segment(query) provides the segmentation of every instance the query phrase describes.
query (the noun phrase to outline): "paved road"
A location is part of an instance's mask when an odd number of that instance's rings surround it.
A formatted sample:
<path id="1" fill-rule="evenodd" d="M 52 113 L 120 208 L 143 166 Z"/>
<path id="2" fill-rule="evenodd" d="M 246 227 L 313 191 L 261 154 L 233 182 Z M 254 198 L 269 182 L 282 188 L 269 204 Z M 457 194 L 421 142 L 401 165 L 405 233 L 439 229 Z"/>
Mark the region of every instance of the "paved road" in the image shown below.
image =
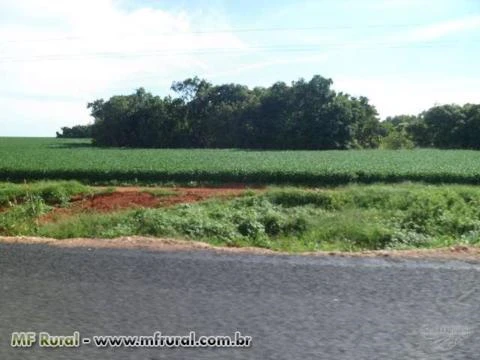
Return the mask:
<path id="1" fill-rule="evenodd" d="M 461 262 L 437 262 L 404 260 L 331 258 L 217 254 L 209 252 L 152 252 L 140 250 L 66 249 L 45 246 L 0 244 L 0 359 L 276 359 L 473 359 L 480 359 L 480 272 L 480 265 Z M 159 348 L 143 349 L 109 348 L 99 349 L 92 345 L 83 345 L 76 349 L 47 349 L 34 346 L 29 349 L 14 349 L 9 346 L 12 331 L 46 331 L 51 334 L 67 335 L 79 330 L 82 337 L 97 335 L 149 335 L 157 331 L 171 335 L 183 335 L 193 331 L 201 335 L 230 335 L 237 331 L 254 338 L 250 349 L 173 349 Z"/>

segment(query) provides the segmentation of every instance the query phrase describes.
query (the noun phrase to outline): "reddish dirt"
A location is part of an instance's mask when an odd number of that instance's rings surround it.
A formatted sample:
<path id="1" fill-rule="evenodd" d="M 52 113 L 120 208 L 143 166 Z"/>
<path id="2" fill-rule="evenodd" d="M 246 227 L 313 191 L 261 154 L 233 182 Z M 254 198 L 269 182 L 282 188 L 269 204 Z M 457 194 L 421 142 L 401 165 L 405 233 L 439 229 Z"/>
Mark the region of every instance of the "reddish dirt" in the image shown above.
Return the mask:
<path id="1" fill-rule="evenodd" d="M 44 223 L 54 221 L 80 213 L 93 212 L 109 212 L 135 208 L 150 208 L 167 207 L 179 204 L 192 203 L 202 201 L 213 197 L 222 198 L 227 198 L 237 196 L 241 194 L 246 190 L 245 186 L 236 185 L 231 187 L 205 188 L 166 188 L 162 189 L 156 188 L 122 187 L 116 188 L 115 192 L 84 197 L 76 197 L 71 200 L 70 206 L 63 208 L 56 208 L 41 218 L 40 222 Z M 147 191 L 163 190 L 175 193 L 165 195 L 155 196 Z"/>
<path id="2" fill-rule="evenodd" d="M 104 194 L 83 198 L 74 198 L 70 208 L 73 210 L 92 210 L 100 212 L 106 212 L 133 207 L 155 207 L 158 203 L 158 198 L 150 194 L 143 192 L 137 192 L 132 191 L 128 192 L 115 192 L 108 194 Z"/>

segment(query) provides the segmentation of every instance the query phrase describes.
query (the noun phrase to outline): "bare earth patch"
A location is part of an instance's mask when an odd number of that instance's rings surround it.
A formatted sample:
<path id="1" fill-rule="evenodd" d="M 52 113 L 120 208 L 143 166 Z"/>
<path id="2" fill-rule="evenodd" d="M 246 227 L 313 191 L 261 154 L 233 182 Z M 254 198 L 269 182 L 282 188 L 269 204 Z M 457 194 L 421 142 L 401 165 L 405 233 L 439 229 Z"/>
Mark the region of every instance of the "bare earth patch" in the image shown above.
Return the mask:
<path id="1" fill-rule="evenodd" d="M 480 247 L 475 247 L 457 246 L 448 248 L 434 249 L 400 250 L 384 251 L 386 250 L 351 252 L 307 252 L 294 254 L 259 248 L 249 247 L 238 248 L 228 247 L 218 247 L 203 242 L 162 238 L 134 236 L 130 237 L 123 237 L 112 239 L 98 239 L 78 238 L 61 240 L 48 238 L 32 237 L 0 237 L 0 243 L 13 244 L 37 244 L 69 248 L 73 248 L 78 247 L 85 248 L 128 249 L 141 249 L 151 251 L 181 251 L 206 250 L 221 253 L 271 255 L 293 255 L 355 257 L 370 257 L 424 259 L 480 261 Z"/>
<path id="2" fill-rule="evenodd" d="M 204 187 L 190 188 L 186 187 L 166 188 L 119 187 L 110 193 L 104 193 L 88 196 L 79 196 L 72 198 L 68 207 L 54 209 L 47 214 L 41 217 L 39 221 L 42 223 L 54 222 L 80 213 L 91 212 L 99 212 L 104 213 L 135 208 L 152 208 L 167 207 L 182 204 L 198 202 L 214 197 L 219 198 L 228 198 L 241 195 L 246 191 L 246 186 L 238 184 L 227 187 L 214 187 L 210 188 Z M 155 195 L 155 191 L 159 191 L 160 195 Z M 166 194 L 161 194 L 162 189 Z"/>

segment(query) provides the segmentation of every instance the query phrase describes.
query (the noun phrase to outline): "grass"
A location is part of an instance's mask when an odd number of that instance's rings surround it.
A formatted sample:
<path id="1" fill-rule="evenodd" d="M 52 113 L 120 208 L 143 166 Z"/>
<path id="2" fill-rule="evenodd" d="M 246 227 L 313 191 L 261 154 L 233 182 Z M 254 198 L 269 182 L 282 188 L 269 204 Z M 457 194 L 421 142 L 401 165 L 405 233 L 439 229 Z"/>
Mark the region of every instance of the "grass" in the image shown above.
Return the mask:
<path id="1" fill-rule="evenodd" d="M 64 206 L 68 205 L 70 198 L 75 195 L 93 194 L 92 189 L 76 181 L 62 181 L 58 182 L 46 181 L 39 182 L 18 184 L 6 183 L 0 183 L 0 235 L 21 234 L 30 234 L 35 232 L 38 227 L 38 217 L 46 213 L 52 209 L 52 205 L 60 206 Z"/>
<path id="2" fill-rule="evenodd" d="M 33 197 L 38 197 L 48 204 L 64 204 L 68 202 L 73 195 L 77 195 L 91 193 L 92 189 L 76 181 L 42 181 L 38 182 L 17 184 L 11 183 L 0 183 L 0 207 L 11 205 L 13 203 L 22 203 Z"/>
<path id="3" fill-rule="evenodd" d="M 242 182 L 254 184 L 281 184 L 318 186 L 381 182 L 388 183 L 410 181 L 414 182 L 437 183 L 480 184 L 480 157 L 476 151 L 460 150 L 438 150 L 428 149 L 391 151 L 387 150 L 319 151 L 265 151 L 196 149 L 114 149 L 94 148 L 85 140 L 76 140 L 45 138 L 0 138 L 0 181 L 49 180 L 78 180 L 84 183 L 116 185 L 120 184 L 211 183 Z"/>
<path id="4" fill-rule="evenodd" d="M 164 197 L 176 195 L 178 193 L 175 191 L 170 189 L 160 188 L 155 188 L 149 189 L 151 188 L 146 188 L 142 190 L 142 192 L 147 193 L 153 196 L 158 197 Z"/>
<path id="5" fill-rule="evenodd" d="M 477 245 L 480 241 L 480 187 L 461 185 L 442 185 L 400 184 L 395 186 L 387 185 L 352 185 L 330 189 L 272 188 L 263 193 L 252 193 L 236 199 L 216 199 L 194 204 L 188 204 L 162 209 L 141 209 L 111 214 L 85 214 L 54 223 L 38 224 L 34 213 L 43 211 L 40 204 L 31 203 L 21 205 L 19 210 L 11 209 L 10 225 L 18 225 L 2 228 L 0 215 L 0 233 L 14 235 L 26 235 L 45 236 L 57 238 L 88 237 L 108 238 L 132 235 L 146 235 L 206 241 L 215 245 L 234 246 L 253 246 L 293 252 L 324 250 L 354 251 L 372 249 L 434 248 L 456 244 Z"/>

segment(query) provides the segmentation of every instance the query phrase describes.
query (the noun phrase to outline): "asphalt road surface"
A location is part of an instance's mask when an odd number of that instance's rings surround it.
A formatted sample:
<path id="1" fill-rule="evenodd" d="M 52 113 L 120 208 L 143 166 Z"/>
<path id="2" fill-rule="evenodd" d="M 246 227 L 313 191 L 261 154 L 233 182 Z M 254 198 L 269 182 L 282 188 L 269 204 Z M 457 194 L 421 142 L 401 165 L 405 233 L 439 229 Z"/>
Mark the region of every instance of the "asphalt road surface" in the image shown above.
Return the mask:
<path id="1" fill-rule="evenodd" d="M 220 254 L 206 251 L 158 252 L 139 250 L 60 248 L 43 245 L 0 245 L 0 359 L 237 359 L 383 359 L 480 359 L 480 265 L 458 261 L 436 261 L 318 257 Z M 77 330 L 82 338 L 97 335 L 152 335 L 156 330 L 166 335 L 186 335 L 193 331 L 198 335 L 232 335 L 237 331 L 253 339 L 249 348 L 97 348 L 93 343 L 75 348 L 42 348 L 37 344 L 29 348 L 11 348 L 11 332 L 47 332 L 52 335 L 71 335 Z"/>

